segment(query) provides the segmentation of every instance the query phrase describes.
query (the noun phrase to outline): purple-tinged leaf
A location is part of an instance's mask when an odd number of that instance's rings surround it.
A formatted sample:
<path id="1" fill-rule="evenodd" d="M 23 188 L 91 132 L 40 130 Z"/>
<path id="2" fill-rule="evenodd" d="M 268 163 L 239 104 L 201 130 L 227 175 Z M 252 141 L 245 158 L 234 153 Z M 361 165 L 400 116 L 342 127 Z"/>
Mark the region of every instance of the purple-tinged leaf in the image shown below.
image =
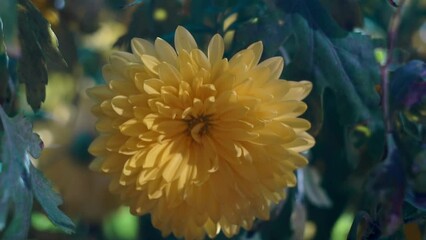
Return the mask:
<path id="1" fill-rule="evenodd" d="M 414 105 L 422 101 L 423 99 L 426 95 L 426 82 L 416 82 L 411 85 L 407 94 L 403 102 L 404 106 L 408 109 L 412 107 Z"/>
<path id="2" fill-rule="evenodd" d="M 394 116 L 395 116 L 396 112 L 407 109 L 420 102 L 425 95 L 426 89 L 426 65 L 423 61 L 417 60 L 413 60 L 405 65 L 397 69 L 391 74 L 390 89 L 390 106 Z"/>
<path id="3" fill-rule="evenodd" d="M 366 199 L 371 205 L 371 215 L 374 222 L 376 222 L 381 232 L 382 236 L 389 236 L 396 232 L 401 226 L 403 222 L 403 207 L 406 185 L 406 175 L 404 171 L 404 160 L 399 149 L 396 148 L 392 135 L 387 135 L 388 151 L 388 155 L 384 162 L 378 165 L 370 177 L 370 179 L 367 184 L 367 189 L 368 199 Z"/>

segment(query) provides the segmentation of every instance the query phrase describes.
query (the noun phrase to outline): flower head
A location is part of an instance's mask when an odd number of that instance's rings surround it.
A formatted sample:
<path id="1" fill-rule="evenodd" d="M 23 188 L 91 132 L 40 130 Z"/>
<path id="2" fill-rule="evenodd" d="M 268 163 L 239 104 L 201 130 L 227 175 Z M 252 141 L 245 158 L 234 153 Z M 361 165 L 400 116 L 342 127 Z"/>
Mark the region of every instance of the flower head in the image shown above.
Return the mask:
<path id="1" fill-rule="evenodd" d="M 202 239 L 205 234 L 213 238 L 221 231 L 229 237 L 239 232 L 240 227 L 250 229 L 255 218 L 268 219 L 271 205 L 285 198 L 285 188 L 296 184 L 293 170 L 308 163 L 299 153 L 312 147 L 314 140 L 306 131 L 310 126 L 309 122 L 298 117 L 307 109 L 306 104 L 301 101 L 311 91 L 311 83 L 306 81 L 294 82 L 279 79 L 283 68 L 283 59 L 277 56 L 259 63 L 263 48 L 262 43 L 258 42 L 239 52 L 229 60 L 223 57 L 224 43 L 221 36 L 215 34 L 208 46 L 207 55 L 200 50 L 191 34 L 184 27 L 178 27 L 175 34 L 175 49 L 159 37 L 154 44 L 142 39 L 133 39 L 131 43 L 133 53 L 117 52 L 111 56 L 110 61 L 102 70 L 108 85 L 91 88 L 88 92 L 97 103 L 92 112 L 100 119 L 95 126 L 101 135 L 91 144 L 90 152 L 97 157 L 91 167 L 112 175 L 111 190 L 120 193 L 125 204 L 129 205 L 132 213 L 139 215 L 150 213 L 153 225 L 162 231 L 163 235 L 173 234 L 188 239 Z"/>

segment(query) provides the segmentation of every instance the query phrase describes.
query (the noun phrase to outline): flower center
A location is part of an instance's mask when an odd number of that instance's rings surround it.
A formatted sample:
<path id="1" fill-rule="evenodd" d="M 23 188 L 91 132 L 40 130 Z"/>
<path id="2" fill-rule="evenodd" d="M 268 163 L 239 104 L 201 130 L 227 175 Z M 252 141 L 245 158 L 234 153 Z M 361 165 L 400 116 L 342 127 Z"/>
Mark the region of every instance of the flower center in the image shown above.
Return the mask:
<path id="1" fill-rule="evenodd" d="M 194 140 L 198 142 L 201 142 L 201 137 L 208 132 L 208 129 L 210 125 L 210 121 L 209 116 L 205 115 L 201 115 L 197 117 L 191 115 L 190 119 L 183 120 L 187 123 L 188 127 L 188 134 L 191 135 Z"/>

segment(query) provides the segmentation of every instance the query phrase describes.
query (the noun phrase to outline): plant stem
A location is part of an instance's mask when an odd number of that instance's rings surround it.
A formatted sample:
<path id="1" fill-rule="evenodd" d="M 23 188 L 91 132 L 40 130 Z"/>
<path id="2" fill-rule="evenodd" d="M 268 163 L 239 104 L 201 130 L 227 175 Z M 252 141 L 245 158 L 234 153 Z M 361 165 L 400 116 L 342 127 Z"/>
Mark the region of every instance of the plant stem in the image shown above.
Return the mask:
<path id="1" fill-rule="evenodd" d="M 386 132 L 389 133 L 393 132 L 390 113 L 389 98 L 389 67 L 392 63 L 393 59 L 393 52 L 395 45 L 398 30 L 401 20 L 404 3 L 409 0 L 401 0 L 395 12 L 392 16 L 390 22 L 388 31 L 387 50 L 387 58 L 385 64 L 381 66 L 381 77 L 382 97 L 383 117 L 384 117 Z"/>

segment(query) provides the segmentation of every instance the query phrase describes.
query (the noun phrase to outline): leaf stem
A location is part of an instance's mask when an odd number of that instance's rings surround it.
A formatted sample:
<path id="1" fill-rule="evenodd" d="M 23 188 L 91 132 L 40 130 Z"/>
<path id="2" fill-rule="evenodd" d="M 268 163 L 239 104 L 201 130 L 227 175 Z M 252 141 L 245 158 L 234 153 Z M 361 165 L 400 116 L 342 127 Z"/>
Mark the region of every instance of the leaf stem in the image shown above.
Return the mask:
<path id="1" fill-rule="evenodd" d="M 387 48 L 387 58 L 385 64 L 381 66 L 381 77 L 382 97 L 383 117 L 384 117 L 386 132 L 389 133 L 393 132 L 390 113 L 389 98 L 389 67 L 392 63 L 393 59 L 393 55 L 392 53 L 395 47 L 397 36 L 398 29 L 400 24 L 402 15 L 402 11 L 404 4 L 407 0 L 401 0 L 395 12 L 392 16 L 390 22 L 388 30 Z"/>

